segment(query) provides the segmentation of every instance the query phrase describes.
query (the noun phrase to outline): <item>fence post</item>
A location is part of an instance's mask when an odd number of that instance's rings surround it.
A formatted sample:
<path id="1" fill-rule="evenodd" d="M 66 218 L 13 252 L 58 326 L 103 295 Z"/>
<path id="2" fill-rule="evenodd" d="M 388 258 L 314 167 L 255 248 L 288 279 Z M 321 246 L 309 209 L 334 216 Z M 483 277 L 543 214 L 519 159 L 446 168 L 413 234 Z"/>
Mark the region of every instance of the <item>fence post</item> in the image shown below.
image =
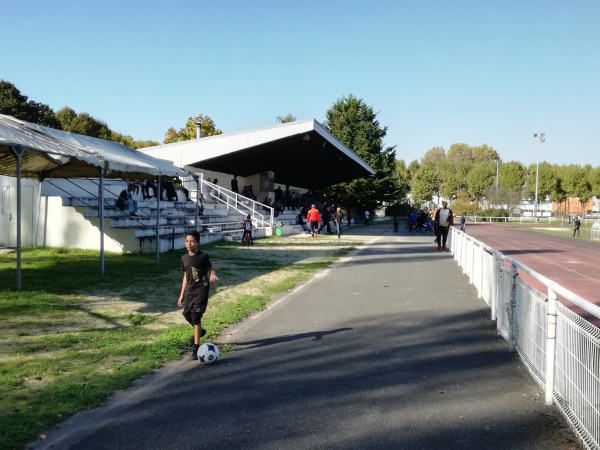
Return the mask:
<path id="1" fill-rule="evenodd" d="M 556 292 L 554 292 L 549 286 L 548 291 L 547 320 L 546 355 L 546 364 L 545 377 L 546 381 L 545 388 L 545 404 L 550 406 L 553 402 L 554 381 L 555 369 L 556 332 L 557 324 L 557 303 L 558 297 Z"/>
<path id="2" fill-rule="evenodd" d="M 516 293 L 516 280 L 518 275 L 517 271 L 517 267 L 511 261 L 510 274 L 512 278 L 511 287 L 510 298 L 508 311 L 509 327 L 509 338 L 508 343 L 509 347 L 509 351 L 515 351 L 516 343 L 516 323 L 515 318 L 517 306 Z"/>
<path id="3" fill-rule="evenodd" d="M 498 254 L 494 250 L 493 256 L 492 265 L 492 273 L 494 274 L 492 299 L 491 300 L 491 310 L 492 308 L 491 316 L 491 320 L 497 320 L 498 297 L 499 293 L 500 283 L 500 275 L 499 258 Z"/>

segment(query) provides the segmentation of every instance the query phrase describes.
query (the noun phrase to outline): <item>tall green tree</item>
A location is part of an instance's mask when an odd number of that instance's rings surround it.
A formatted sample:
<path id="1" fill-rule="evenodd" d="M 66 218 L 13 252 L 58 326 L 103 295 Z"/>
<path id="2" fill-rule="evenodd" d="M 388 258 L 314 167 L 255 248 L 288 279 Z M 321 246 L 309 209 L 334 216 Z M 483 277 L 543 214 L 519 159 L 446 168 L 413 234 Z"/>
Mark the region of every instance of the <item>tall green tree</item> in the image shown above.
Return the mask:
<path id="1" fill-rule="evenodd" d="M 544 162 L 539 163 L 538 180 L 538 202 L 544 201 L 546 197 L 550 196 L 556 187 L 556 175 L 552 165 L 544 161 Z M 535 199 L 536 176 L 537 164 L 530 164 L 527 175 L 527 179 L 524 194 L 527 198 Z"/>
<path id="2" fill-rule="evenodd" d="M 387 132 L 387 127 L 381 127 L 372 108 L 362 100 L 350 95 L 339 100 L 327 111 L 324 126 L 327 130 L 374 169 L 374 175 L 331 186 L 325 190 L 325 195 L 334 201 L 352 208 L 374 210 L 384 202 L 395 203 L 402 200 L 407 193 L 402 190 L 406 183 L 402 181 L 396 168 L 395 147 L 384 147 L 383 141 Z"/>
<path id="3" fill-rule="evenodd" d="M 102 121 L 93 117 L 89 114 L 84 112 L 84 113 L 77 114 L 72 108 L 64 107 L 56 113 L 56 117 L 60 124 L 63 130 L 79 134 L 107 140 L 112 140 L 112 131 L 105 122 Z"/>
<path id="4" fill-rule="evenodd" d="M 27 96 L 21 94 L 14 84 L 0 79 L 0 114 L 8 115 L 24 121 L 59 129 L 61 128 L 59 123 L 55 116 L 54 111 L 47 105 L 29 100 Z"/>
<path id="5" fill-rule="evenodd" d="M 476 162 L 467 177 L 467 182 L 471 198 L 477 199 L 478 200 L 482 198 L 486 189 L 495 183 L 496 166 L 489 163 L 483 162 Z"/>
<path id="6" fill-rule="evenodd" d="M 418 205 L 433 199 L 434 194 L 438 194 L 439 189 L 438 186 L 438 172 L 436 167 L 433 163 L 429 162 L 421 165 L 414 175 L 411 181 L 411 195 L 414 202 Z"/>
<path id="7" fill-rule="evenodd" d="M 222 134 L 222 131 L 216 127 L 214 122 L 208 115 L 204 116 L 201 114 L 196 115 L 198 116 L 188 118 L 184 127 L 178 130 L 172 127 L 167 130 L 163 143 L 165 144 L 190 140 L 196 139 L 196 123 L 199 119 L 201 122 L 201 137 L 205 137 Z"/>
<path id="8" fill-rule="evenodd" d="M 525 182 L 527 169 L 523 164 L 517 161 L 510 161 L 505 163 L 501 162 L 499 165 L 499 186 L 509 188 L 521 192 L 523 189 Z"/>

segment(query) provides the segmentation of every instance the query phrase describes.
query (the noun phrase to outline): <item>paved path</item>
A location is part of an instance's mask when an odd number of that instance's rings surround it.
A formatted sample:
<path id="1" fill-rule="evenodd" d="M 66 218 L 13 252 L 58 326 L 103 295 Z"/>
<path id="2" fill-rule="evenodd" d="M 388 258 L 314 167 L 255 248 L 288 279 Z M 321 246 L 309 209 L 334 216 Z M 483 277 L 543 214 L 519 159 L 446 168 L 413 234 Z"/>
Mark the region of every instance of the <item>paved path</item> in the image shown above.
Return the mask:
<path id="1" fill-rule="evenodd" d="M 508 353 L 506 342 L 498 336 L 488 310 L 448 253 L 437 253 L 428 235 L 409 236 L 375 228 L 352 231 L 374 235 L 370 242 L 352 255 L 276 301 L 270 308 L 230 330 L 226 338 L 239 344 L 235 349 L 211 367 L 187 360 L 172 364 L 115 397 L 106 407 L 79 415 L 48 431 L 47 440 L 34 448 L 73 449 L 521 449 L 578 448 L 556 408 L 543 405 L 543 395 L 515 353 Z"/>

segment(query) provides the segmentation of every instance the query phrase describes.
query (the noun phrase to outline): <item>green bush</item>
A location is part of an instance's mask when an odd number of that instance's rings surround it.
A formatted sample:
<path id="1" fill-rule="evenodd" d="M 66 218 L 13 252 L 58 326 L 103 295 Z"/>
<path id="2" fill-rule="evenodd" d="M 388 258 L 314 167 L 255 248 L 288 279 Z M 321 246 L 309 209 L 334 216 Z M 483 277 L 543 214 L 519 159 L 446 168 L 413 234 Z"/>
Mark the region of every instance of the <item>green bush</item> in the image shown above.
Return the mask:
<path id="1" fill-rule="evenodd" d="M 504 220 L 498 218 L 504 218 L 509 217 L 508 211 L 501 209 L 487 209 L 478 212 L 477 215 L 478 218 L 493 218 L 492 221 L 495 222 L 504 222 Z"/>

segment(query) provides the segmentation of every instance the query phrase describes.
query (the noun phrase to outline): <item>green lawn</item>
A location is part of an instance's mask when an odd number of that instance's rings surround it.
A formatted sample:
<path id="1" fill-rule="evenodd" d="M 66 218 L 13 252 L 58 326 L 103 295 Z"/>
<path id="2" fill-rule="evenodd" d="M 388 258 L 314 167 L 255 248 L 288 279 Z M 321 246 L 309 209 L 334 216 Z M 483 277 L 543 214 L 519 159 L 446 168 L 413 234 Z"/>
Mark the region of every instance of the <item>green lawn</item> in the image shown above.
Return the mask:
<path id="1" fill-rule="evenodd" d="M 183 250 L 161 254 L 158 265 L 154 255 L 127 255 L 105 254 L 105 275 L 99 275 L 99 252 L 74 250 L 38 248 L 22 250 L 22 291 L 16 293 L 16 253 L 0 253 L 0 326 L 2 330 L 0 352 L 0 449 L 22 448 L 25 443 L 37 439 L 44 430 L 76 412 L 99 406 L 116 390 L 126 387 L 134 380 L 171 360 L 180 358 L 184 347 L 191 335 L 191 328 L 181 316 L 176 303 L 180 292 L 182 275 L 178 266 Z M 202 248 L 210 255 L 220 280 L 212 286 L 209 307 L 202 324 L 209 332 L 203 340 L 217 342 L 223 329 L 262 309 L 271 298 L 289 289 L 352 250 L 356 242 L 325 236 L 316 242 L 310 239 L 272 238 L 258 240 L 252 248 L 226 242 L 213 243 Z"/>

